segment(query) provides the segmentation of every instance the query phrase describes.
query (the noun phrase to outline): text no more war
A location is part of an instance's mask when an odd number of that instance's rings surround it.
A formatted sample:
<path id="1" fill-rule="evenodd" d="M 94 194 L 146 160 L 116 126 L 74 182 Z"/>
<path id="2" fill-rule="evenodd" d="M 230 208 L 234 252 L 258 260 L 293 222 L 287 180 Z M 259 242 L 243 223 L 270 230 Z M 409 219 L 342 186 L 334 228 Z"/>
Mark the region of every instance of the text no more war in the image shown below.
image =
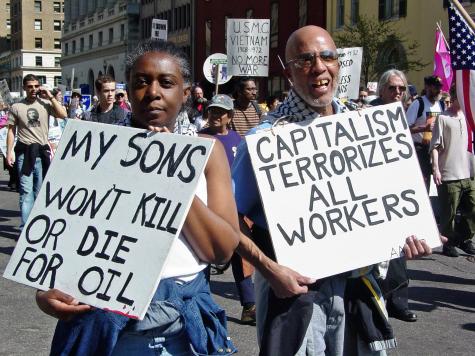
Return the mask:
<path id="1" fill-rule="evenodd" d="M 108 229 L 99 230 L 94 224 L 94 219 L 99 218 L 108 221 L 113 217 L 117 206 L 124 205 L 124 201 L 132 192 L 114 186 L 106 190 L 94 189 L 74 185 L 54 187 L 52 182 L 45 180 L 45 208 L 52 209 L 65 215 L 85 217 L 90 222 L 74 250 L 77 255 L 92 258 L 87 261 L 107 261 L 107 268 L 100 268 L 97 263 L 84 270 L 77 282 L 78 290 L 85 296 L 93 295 L 100 300 L 108 301 L 113 297 L 117 302 L 132 306 L 135 301 L 127 296 L 127 288 L 133 278 L 133 272 L 124 273 L 115 268 L 125 264 L 128 256 L 139 239 Z M 23 252 L 12 274 L 14 276 L 23 274 L 28 281 L 49 288 L 54 288 L 56 276 L 64 261 L 63 257 L 57 250 L 58 244 L 71 242 L 71 235 L 77 236 L 80 232 L 69 230 L 67 220 L 60 218 L 52 220 L 44 213 L 30 219 L 25 227 L 25 238 L 29 245 Z M 187 144 L 179 148 L 176 143 L 166 146 L 158 140 L 151 140 L 142 148 L 139 141 L 149 137 L 145 131 L 131 137 L 128 142 L 127 157 L 120 159 L 118 164 L 125 169 L 134 165 L 139 167 L 141 172 L 177 178 L 185 184 L 195 180 L 197 171 L 194 162 L 195 155 L 206 155 L 208 149 L 204 146 Z M 132 212 L 130 224 L 163 231 L 174 237 L 177 231 L 176 215 L 183 207 L 181 202 L 176 202 L 159 196 L 155 193 L 143 193 Z M 98 132 L 89 131 L 82 137 L 78 138 L 78 131 L 74 131 L 59 160 L 83 159 L 91 170 L 96 170 L 113 145 L 118 135 L 112 135 L 106 140 L 104 131 Z M 91 155 L 93 144 L 99 147 L 97 157 Z M 111 296 L 110 290 L 117 290 L 116 296 Z M 125 206 L 132 206 L 128 201 Z"/>
<path id="2" fill-rule="evenodd" d="M 269 135 L 258 138 L 256 145 L 256 153 L 259 160 L 259 171 L 264 173 L 266 188 L 271 192 L 287 189 L 311 183 L 307 204 L 310 218 L 299 217 L 293 226 L 276 225 L 288 245 L 292 246 L 297 239 L 304 243 L 308 238 L 321 239 L 330 234 L 334 235 L 344 232 L 352 231 L 356 228 L 364 228 L 407 216 L 413 216 L 419 214 L 419 205 L 415 197 L 415 191 L 409 187 L 401 192 L 387 194 L 380 197 L 373 197 L 356 189 L 349 173 L 367 170 L 413 157 L 414 153 L 402 106 L 393 109 L 377 110 L 359 117 L 340 120 L 318 122 L 318 118 L 310 124 L 292 130 L 284 135 L 280 135 L 277 130 L 272 140 Z M 302 152 L 302 146 L 311 144 L 312 152 Z M 343 181 L 344 189 L 335 190 L 335 183 Z M 374 182 L 381 185 L 385 182 Z"/>

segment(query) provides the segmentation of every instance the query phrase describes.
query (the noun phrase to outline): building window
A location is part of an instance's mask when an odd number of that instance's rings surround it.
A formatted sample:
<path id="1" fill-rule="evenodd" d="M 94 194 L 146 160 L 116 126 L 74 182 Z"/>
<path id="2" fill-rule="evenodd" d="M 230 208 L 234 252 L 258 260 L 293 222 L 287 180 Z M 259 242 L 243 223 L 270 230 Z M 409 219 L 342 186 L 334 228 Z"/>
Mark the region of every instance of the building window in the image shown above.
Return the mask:
<path id="1" fill-rule="evenodd" d="M 6 19 L 6 25 L 7 29 L 9 29 L 10 31 L 11 27 L 11 21 L 8 17 L 8 19 Z"/>
<path id="2" fill-rule="evenodd" d="M 344 25 L 344 0 L 337 0 L 336 9 L 336 27 L 339 28 L 343 27 Z"/>
<path id="3" fill-rule="evenodd" d="M 40 84 L 41 85 L 46 84 L 46 76 L 36 76 Z"/>
<path id="4" fill-rule="evenodd" d="M 10 12 L 10 3 L 6 3 L 5 8 L 6 11 L 9 12 Z"/>
<path id="5" fill-rule="evenodd" d="M 123 24 L 121 24 L 120 31 L 120 39 L 122 42 L 125 38 L 125 25 Z"/>
<path id="6" fill-rule="evenodd" d="M 109 43 L 110 45 L 113 41 L 113 39 L 114 33 L 113 28 L 109 28 Z"/>
<path id="7" fill-rule="evenodd" d="M 92 49 L 93 47 L 93 36 L 91 33 L 89 36 L 89 49 Z"/>
<path id="8" fill-rule="evenodd" d="M 34 1 L 34 6 L 35 12 L 41 12 L 42 10 L 42 5 L 41 1 Z"/>
<path id="9" fill-rule="evenodd" d="M 84 38 L 80 38 L 80 52 L 83 52 L 84 50 Z"/>
<path id="10" fill-rule="evenodd" d="M 54 79 L 54 87 L 56 87 L 62 83 L 61 76 L 55 76 Z"/>
<path id="11" fill-rule="evenodd" d="M 303 27 L 303 26 L 307 25 L 307 0 L 299 0 L 299 27 Z"/>
<path id="12" fill-rule="evenodd" d="M 42 38 L 35 38 L 35 48 L 37 49 L 41 49 L 42 47 Z"/>
<path id="13" fill-rule="evenodd" d="M 211 53 L 211 33 L 212 21 L 213 20 L 209 19 L 205 21 L 205 52 L 207 58 Z"/>
<path id="14" fill-rule="evenodd" d="M 54 57 L 54 63 L 55 67 L 60 67 L 60 65 L 61 57 Z"/>
<path id="15" fill-rule="evenodd" d="M 75 54 L 76 52 L 76 42 L 74 39 L 72 42 L 72 54 Z"/>
<path id="16" fill-rule="evenodd" d="M 61 31 L 61 21 L 59 20 L 54 20 L 54 31 Z"/>
<path id="17" fill-rule="evenodd" d="M 251 19 L 252 17 L 253 19 L 253 9 L 247 9 L 245 13 L 245 18 Z"/>
<path id="18" fill-rule="evenodd" d="M 65 55 L 68 55 L 69 49 L 69 44 L 67 43 L 65 43 L 65 47 L 64 52 Z"/>
<path id="19" fill-rule="evenodd" d="M 54 39 L 54 49 L 61 49 L 61 43 L 60 39 Z"/>
<path id="20" fill-rule="evenodd" d="M 101 30 L 98 34 L 98 46 L 102 46 L 103 42 L 103 33 Z"/>
<path id="21" fill-rule="evenodd" d="M 35 19 L 34 22 L 34 29 L 37 30 L 42 30 L 42 20 L 40 19 Z"/>
<path id="22" fill-rule="evenodd" d="M 278 17 L 279 13 L 279 4 L 275 2 L 271 4 L 271 16 L 270 20 L 271 24 L 270 39 L 270 48 L 274 48 L 278 47 L 278 25 L 279 21 Z"/>
<path id="23" fill-rule="evenodd" d="M 60 2 L 54 2 L 53 5 L 53 9 L 55 13 L 61 13 L 61 6 Z"/>
<path id="24" fill-rule="evenodd" d="M 407 0 L 379 0 L 379 10 L 378 16 L 379 20 L 388 20 L 392 18 L 405 17 L 407 14 Z"/>
<path id="25" fill-rule="evenodd" d="M 359 0 L 352 0 L 351 3 L 351 22 L 353 25 L 357 23 L 359 15 Z"/>
<path id="26" fill-rule="evenodd" d="M 43 65 L 42 62 L 42 57 L 40 56 L 35 56 L 35 64 L 37 67 L 41 67 Z"/>

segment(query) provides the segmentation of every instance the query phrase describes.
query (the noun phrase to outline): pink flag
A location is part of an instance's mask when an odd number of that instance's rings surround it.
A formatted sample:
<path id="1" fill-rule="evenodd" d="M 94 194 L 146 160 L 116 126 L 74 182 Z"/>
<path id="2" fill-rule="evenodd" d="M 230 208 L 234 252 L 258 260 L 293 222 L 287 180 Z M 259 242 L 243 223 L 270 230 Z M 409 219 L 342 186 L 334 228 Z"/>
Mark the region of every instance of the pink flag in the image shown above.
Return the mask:
<path id="1" fill-rule="evenodd" d="M 452 82 L 453 74 L 451 65 L 451 61 L 450 54 L 447 48 L 445 43 L 445 39 L 443 33 L 437 29 L 436 32 L 436 44 L 434 56 L 434 68 L 433 75 L 436 75 L 442 79 L 442 91 L 449 91 Z"/>

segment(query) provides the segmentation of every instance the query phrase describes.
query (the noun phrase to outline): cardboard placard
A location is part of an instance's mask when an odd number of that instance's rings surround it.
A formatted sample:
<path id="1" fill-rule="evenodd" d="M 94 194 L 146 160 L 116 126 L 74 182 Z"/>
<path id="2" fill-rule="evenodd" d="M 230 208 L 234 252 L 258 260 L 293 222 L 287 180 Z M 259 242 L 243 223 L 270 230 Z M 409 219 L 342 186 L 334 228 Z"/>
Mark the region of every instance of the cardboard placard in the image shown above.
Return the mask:
<path id="1" fill-rule="evenodd" d="M 4 273 L 6 278 L 43 290 L 56 288 L 73 296 L 81 302 L 122 314 L 132 318 L 143 319 L 160 279 L 161 273 L 172 245 L 180 232 L 195 193 L 197 185 L 214 143 L 211 139 L 168 134 L 161 134 L 125 127 L 70 120 L 64 131 L 54 158 L 31 213 Z"/>
<path id="2" fill-rule="evenodd" d="M 268 77 L 270 33 L 270 19 L 227 19 L 227 54 L 228 60 L 227 62 L 229 74 L 239 76 L 251 76 L 255 77 L 260 76 Z"/>
<path id="3" fill-rule="evenodd" d="M 359 113 L 354 111 L 276 127 L 246 137 L 253 168 L 257 181 L 277 261 L 308 277 L 322 278 L 394 258 L 399 257 L 407 237 L 415 235 L 420 239 L 425 239 L 431 247 L 440 246 L 439 234 L 432 211 L 403 109 L 399 103 L 365 109 Z"/>
<path id="4" fill-rule="evenodd" d="M 362 47 L 355 47 L 351 48 L 337 49 L 339 56 L 338 60 L 340 65 L 339 80 L 337 95 L 338 98 L 358 99 L 359 95 L 360 80 L 363 51 Z"/>
<path id="5" fill-rule="evenodd" d="M 228 82 L 233 76 L 229 74 L 227 62 L 227 58 L 226 54 L 219 53 L 215 53 L 207 57 L 203 65 L 203 73 L 206 79 L 211 83 L 216 84 L 216 72 L 219 68 L 218 79 L 218 85 L 224 84 Z"/>

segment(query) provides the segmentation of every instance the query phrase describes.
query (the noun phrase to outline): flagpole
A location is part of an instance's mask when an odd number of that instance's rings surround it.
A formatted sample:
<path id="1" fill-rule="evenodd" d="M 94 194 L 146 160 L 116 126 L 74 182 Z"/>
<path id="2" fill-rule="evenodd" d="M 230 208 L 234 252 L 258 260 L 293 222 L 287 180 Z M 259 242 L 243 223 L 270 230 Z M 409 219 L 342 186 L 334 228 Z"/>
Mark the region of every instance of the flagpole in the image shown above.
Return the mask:
<path id="1" fill-rule="evenodd" d="M 437 28 L 441 33 L 443 39 L 448 50 L 449 49 L 450 51 L 450 47 L 448 43 L 442 30 L 439 22 L 436 22 Z"/>
<path id="2" fill-rule="evenodd" d="M 475 24 L 471 17 L 470 16 L 459 2 L 458 0 L 450 0 L 452 3 L 458 10 L 461 15 L 467 23 L 472 30 L 473 31 L 475 32 Z"/>

